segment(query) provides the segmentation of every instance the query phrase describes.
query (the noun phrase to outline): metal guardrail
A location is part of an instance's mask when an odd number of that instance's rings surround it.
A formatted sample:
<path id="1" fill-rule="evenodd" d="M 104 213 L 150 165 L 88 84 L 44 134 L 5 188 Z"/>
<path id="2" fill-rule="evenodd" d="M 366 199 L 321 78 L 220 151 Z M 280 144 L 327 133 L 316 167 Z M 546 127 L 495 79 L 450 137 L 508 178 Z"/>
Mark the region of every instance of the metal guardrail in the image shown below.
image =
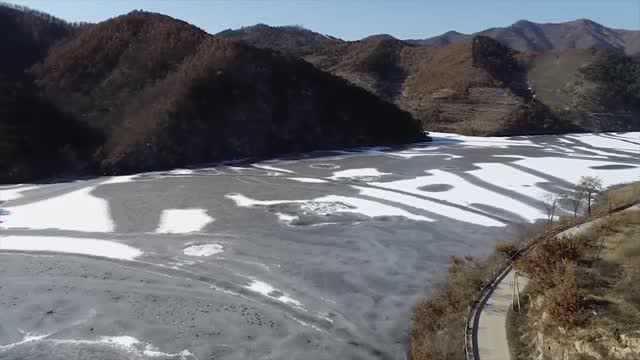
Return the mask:
<path id="1" fill-rule="evenodd" d="M 493 280 L 482 288 L 479 297 L 473 301 L 465 321 L 465 343 L 465 359 L 470 360 L 479 360 L 477 337 L 477 330 L 482 309 L 497 286 L 511 270 L 515 256 L 507 260 L 509 261 L 494 275 Z"/>
<path id="2" fill-rule="evenodd" d="M 481 312 L 489 297 L 492 294 L 496 287 L 512 269 L 514 261 L 531 250 L 541 242 L 545 240 L 558 235 L 567 230 L 599 219 L 635 206 L 638 204 L 633 202 L 633 204 L 625 205 L 609 210 L 608 213 L 595 217 L 582 219 L 576 223 L 561 227 L 545 232 L 531 241 L 523 248 L 519 250 L 497 271 L 488 283 L 482 288 L 478 297 L 473 301 L 465 320 L 464 339 L 465 360 L 479 360 L 479 350 L 477 338 L 477 331 Z"/>

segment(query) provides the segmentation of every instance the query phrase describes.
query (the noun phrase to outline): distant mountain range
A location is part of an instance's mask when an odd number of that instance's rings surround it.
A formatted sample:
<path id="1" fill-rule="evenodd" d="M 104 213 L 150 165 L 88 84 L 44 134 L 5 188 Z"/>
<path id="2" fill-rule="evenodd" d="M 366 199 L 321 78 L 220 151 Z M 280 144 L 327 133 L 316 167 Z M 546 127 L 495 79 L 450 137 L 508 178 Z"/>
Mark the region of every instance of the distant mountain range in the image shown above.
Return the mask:
<path id="1" fill-rule="evenodd" d="M 320 69 L 344 78 L 409 112 L 423 123 L 426 129 L 484 135 L 551 133 L 584 130 L 625 130 L 639 128 L 640 92 L 635 90 L 640 84 L 639 64 L 625 53 L 634 53 L 636 44 L 635 38 L 640 32 L 613 30 L 585 19 L 561 24 L 537 24 L 521 21 L 508 28 L 487 30 L 476 35 L 468 35 L 452 32 L 427 40 L 400 40 L 385 34 L 373 35 L 358 41 L 345 41 L 298 27 L 271 27 L 264 25 L 224 31 L 216 36 L 240 40 L 257 47 L 268 48 L 305 59 Z"/>
<path id="2" fill-rule="evenodd" d="M 423 129 L 482 135 L 511 135 L 556 133 L 572 131 L 640 129 L 640 64 L 635 56 L 636 32 L 611 30 L 586 20 L 551 26 L 520 22 L 509 28 L 488 30 L 486 34 L 470 36 L 451 32 L 435 39 L 403 41 L 385 34 L 373 35 L 358 41 L 346 41 L 295 26 L 273 27 L 262 24 L 211 35 L 192 25 L 165 15 L 137 11 L 96 24 L 72 24 L 34 10 L 0 4 L 0 32 L 11 35 L 0 38 L 0 151 L 0 182 L 25 180 L 60 174 L 113 174 L 160 169 L 233 158 L 274 156 L 283 153 L 378 144 L 401 144 L 424 138 Z"/>
<path id="3" fill-rule="evenodd" d="M 441 47 L 463 41 L 467 41 L 476 36 L 480 35 L 492 38 L 518 51 L 533 52 L 541 52 L 551 50 L 584 49 L 594 48 L 607 49 L 622 51 L 629 55 L 634 55 L 640 53 L 640 31 L 622 30 L 612 29 L 587 19 L 579 19 L 579 20 L 562 23 L 536 23 L 524 20 L 519 21 L 508 27 L 500 28 L 492 28 L 472 34 L 464 34 L 453 31 L 434 37 L 421 40 L 408 40 L 409 43 Z"/>

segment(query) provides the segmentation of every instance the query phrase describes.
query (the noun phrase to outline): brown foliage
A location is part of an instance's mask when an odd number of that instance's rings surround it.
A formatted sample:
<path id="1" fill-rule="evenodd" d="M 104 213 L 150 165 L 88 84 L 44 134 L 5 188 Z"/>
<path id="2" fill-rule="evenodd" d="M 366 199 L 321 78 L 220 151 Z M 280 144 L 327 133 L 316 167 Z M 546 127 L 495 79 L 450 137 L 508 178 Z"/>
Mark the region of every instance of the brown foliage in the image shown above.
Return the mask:
<path id="1" fill-rule="evenodd" d="M 441 287 L 436 289 L 429 297 L 422 300 L 417 304 L 412 324 L 411 341 L 410 351 L 412 359 L 416 360 L 437 359 L 464 359 L 464 336 L 465 317 L 471 302 L 476 298 L 491 267 L 488 263 L 481 263 L 469 258 L 465 259 L 453 257 L 450 263 L 448 274 L 445 284 Z"/>
<path id="2" fill-rule="evenodd" d="M 553 237 L 543 241 L 523 258 L 519 259 L 516 265 L 519 269 L 526 273 L 530 279 L 529 288 L 533 293 L 541 293 L 556 286 L 559 280 L 552 275 L 558 275 L 558 264 L 577 261 L 582 255 L 589 245 L 582 240 L 574 237 L 568 237 L 557 239 Z"/>

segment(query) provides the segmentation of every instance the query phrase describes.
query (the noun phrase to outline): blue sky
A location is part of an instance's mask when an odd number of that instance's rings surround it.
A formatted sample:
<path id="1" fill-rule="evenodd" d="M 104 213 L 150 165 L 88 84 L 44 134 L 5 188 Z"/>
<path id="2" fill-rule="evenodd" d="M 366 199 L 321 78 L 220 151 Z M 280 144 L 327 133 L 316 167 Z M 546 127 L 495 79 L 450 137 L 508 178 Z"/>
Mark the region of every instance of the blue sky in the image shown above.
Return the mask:
<path id="1" fill-rule="evenodd" d="M 588 18 L 613 28 L 640 29 L 640 0 L 434 0 L 121 0 L 5 0 L 47 12 L 70 21 L 82 21 L 97 22 L 138 9 L 163 13 L 187 21 L 212 33 L 226 29 L 261 23 L 273 25 L 301 25 L 312 30 L 350 40 L 358 39 L 373 34 L 388 33 L 399 38 L 424 38 L 452 30 L 468 33 L 496 26 L 506 26 L 520 19 L 525 19 L 537 22 L 557 22 Z"/>

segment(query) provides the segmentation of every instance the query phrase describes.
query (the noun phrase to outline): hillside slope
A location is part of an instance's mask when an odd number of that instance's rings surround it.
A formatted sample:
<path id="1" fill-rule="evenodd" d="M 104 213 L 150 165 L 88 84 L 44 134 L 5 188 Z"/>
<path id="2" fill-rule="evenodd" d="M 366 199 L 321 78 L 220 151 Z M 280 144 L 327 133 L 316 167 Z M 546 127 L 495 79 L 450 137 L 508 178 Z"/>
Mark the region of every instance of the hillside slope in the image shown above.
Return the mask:
<path id="1" fill-rule="evenodd" d="M 413 114 L 429 130 L 462 132 L 477 135 L 488 135 L 555 132 L 577 129 L 562 122 L 556 121 L 542 104 L 532 104 L 526 78 L 526 68 L 518 63 L 516 53 L 487 37 L 479 37 L 474 41 L 456 43 L 440 48 L 428 46 L 420 46 L 385 35 L 369 36 L 359 41 L 333 43 L 323 46 L 317 46 L 315 51 L 306 53 L 301 57 L 319 68 L 339 76 L 358 86 L 367 90 Z M 262 45 L 287 54 L 299 56 L 298 52 L 265 40 Z M 247 35 L 248 29 L 237 38 L 250 38 L 252 43 L 259 42 L 260 34 Z M 279 28 L 271 28 L 272 33 Z"/>
<path id="2" fill-rule="evenodd" d="M 50 108 L 34 113 L 33 118 L 45 118 L 42 111 L 49 114 L 47 125 L 56 131 L 35 134 L 38 126 L 1 125 L 14 130 L 0 133 L 0 144 L 13 154 L 25 151 L 17 142 L 43 138 L 61 144 L 68 161 L 47 167 L 47 171 L 26 171 L 3 174 L 1 181 L 16 181 L 68 170 L 107 173 L 131 172 L 248 156 L 262 157 L 287 152 L 378 144 L 399 144 L 424 138 L 420 125 L 407 113 L 346 81 L 321 71 L 301 60 L 229 40 L 218 39 L 188 24 L 163 15 L 143 12 L 134 12 L 80 30 L 45 52 L 46 56 L 27 74 L 35 80 L 25 82 L 26 95 L 7 100 L 13 86 L 5 86 L 2 100 L 12 104 L 5 118 L 20 123 L 39 101 Z M 9 166 L 35 168 L 33 160 L 8 158 Z M 72 144 L 72 139 L 87 139 L 84 143 Z"/>
<path id="3" fill-rule="evenodd" d="M 548 34 L 551 38 L 562 38 L 564 42 L 544 40 L 545 34 L 537 24 L 521 21 L 510 30 L 493 29 L 487 32 L 490 36 L 472 36 L 451 32 L 427 46 L 418 41 L 402 41 L 387 35 L 370 36 L 359 41 L 340 41 L 328 43 L 312 42 L 302 46 L 303 52 L 273 41 L 280 28 L 269 28 L 269 37 L 263 39 L 263 32 L 248 27 L 237 32 L 227 31 L 225 37 L 233 33 L 235 38 L 292 55 L 301 57 L 321 69 L 339 76 L 410 112 L 430 130 L 461 132 L 476 135 L 533 134 L 586 130 L 622 131 L 640 127 L 637 117 L 639 107 L 631 102 L 619 104 L 604 99 L 607 91 L 617 95 L 615 82 L 622 82 L 611 77 L 589 78 L 584 70 L 599 61 L 613 61 L 620 49 L 605 44 L 613 44 L 612 31 L 605 31 L 593 22 L 582 21 L 556 26 L 549 25 Z M 547 50 L 556 46 L 561 48 L 595 46 L 595 35 L 603 48 L 599 51 L 583 49 Z M 530 52 L 508 51 L 505 42 L 527 49 L 535 48 L 542 51 Z M 635 78 L 632 74 L 634 66 L 625 66 L 620 70 L 628 72 L 617 77 Z M 492 58 L 493 65 L 482 61 L 483 57 Z M 539 47 L 530 47 L 528 43 L 547 44 Z M 290 36 L 287 30 L 280 35 L 285 39 Z M 483 53 L 480 49 L 496 50 Z M 561 32 L 565 25 L 570 29 Z"/>
<path id="4" fill-rule="evenodd" d="M 32 76 L 27 72 L 28 68 L 46 55 L 51 46 L 74 34 L 79 29 L 59 19 L 32 10 L 0 4 L 0 32 L 11 36 L 3 36 L 0 43 L 0 122 L 0 181 L 21 180 L 48 175 L 60 168 L 87 169 L 90 165 L 89 157 L 94 145 L 99 139 L 99 135 L 73 118 L 62 112 L 47 99 L 41 96 Z"/>
<path id="5" fill-rule="evenodd" d="M 257 25 L 245 27 L 237 30 L 229 29 L 215 34 L 216 36 L 233 40 L 240 40 L 250 45 L 261 48 L 275 49 L 298 56 L 303 56 L 308 55 L 320 49 L 342 43 L 342 40 L 326 35 L 321 34 L 298 26 L 286 26 L 274 27 L 264 24 L 257 24 Z"/>

